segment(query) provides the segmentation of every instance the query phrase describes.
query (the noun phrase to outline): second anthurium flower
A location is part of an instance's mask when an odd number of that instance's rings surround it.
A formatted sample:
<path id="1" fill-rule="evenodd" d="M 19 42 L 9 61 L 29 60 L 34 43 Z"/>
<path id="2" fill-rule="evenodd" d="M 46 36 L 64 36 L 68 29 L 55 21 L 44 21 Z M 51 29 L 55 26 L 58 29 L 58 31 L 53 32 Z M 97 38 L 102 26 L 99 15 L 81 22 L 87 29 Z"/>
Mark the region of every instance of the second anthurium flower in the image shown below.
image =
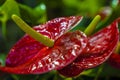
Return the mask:
<path id="1" fill-rule="evenodd" d="M 21 26 L 27 25 L 26 29 L 22 27 L 24 31 L 25 31 L 29 34 L 27 34 L 14 45 L 11 49 L 7 57 L 6 62 L 6 66 L 4 67 L 0 66 L 0 70 L 5 72 L 19 74 L 40 74 L 53 70 L 58 70 L 59 73 L 67 77 L 72 77 L 76 76 L 86 69 L 93 68 L 101 64 L 107 60 L 113 52 L 118 42 L 119 38 L 118 21 L 116 20 L 108 26 L 96 33 L 92 35 L 89 35 L 90 32 L 86 29 L 85 33 L 80 31 L 68 32 L 77 25 L 82 19 L 82 17 L 80 16 L 63 17 L 54 19 L 42 25 L 36 26 L 32 29 L 35 29 L 33 30 L 18 17 L 19 16 L 14 15 L 13 20 L 19 20 L 15 23 L 18 23 L 20 27 Z M 94 26 L 92 28 L 90 27 L 87 29 L 91 28 L 91 29 L 96 26 L 96 23 L 93 21 Z M 37 33 L 32 34 L 32 32 L 37 32 Z M 31 33 L 30 31 L 31 29 L 32 31 Z M 86 36 L 86 34 L 88 35 L 90 36 Z M 38 35 L 37 37 L 36 39 L 36 35 Z"/>
<path id="2" fill-rule="evenodd" d="M 113 52 L 118 42 L 119 36 L 118 27 L 117 29 L 118 23 L 119 22 L 115 21 L 113 23 L 101 30 L 93 35 L 89 37 L 88 38 L 88 42 L 86 47 L 85 50 L 83 50 L 82 54 L 81 54 L 69 65 L 58 71 L 63 75 L 69 77 L 75 76 L 79 74 L 83 71 L 90 68 L 93 68 L 101 64 L 107 60 Z"/>

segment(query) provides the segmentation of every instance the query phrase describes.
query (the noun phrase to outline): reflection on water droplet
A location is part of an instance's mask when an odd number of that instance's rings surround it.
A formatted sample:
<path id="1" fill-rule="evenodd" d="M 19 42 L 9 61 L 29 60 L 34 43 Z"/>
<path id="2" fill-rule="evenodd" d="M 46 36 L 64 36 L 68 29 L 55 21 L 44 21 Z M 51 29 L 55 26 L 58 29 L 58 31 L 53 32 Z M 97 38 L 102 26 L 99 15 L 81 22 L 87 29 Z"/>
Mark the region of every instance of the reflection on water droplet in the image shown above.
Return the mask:
<path id="1" fill-rule="evenodd" d="M 49 70 L 51 70 L 55 68 L 55 65 L 51 63 L 52 64 L 47 65 Z"/>
<path id="2" fill-rule="evenodd" d="M 73 56 L 76 56 L 76 53 L 74 49 L 73 49 L 71 53 L 72 53 Z"/>
<path id="3" fill-rule="evenodd" d="M 40 62 L 38 62 L 38 68 L 43 67 L 42 63 Z"/>
<path id="4" fill-rule="evenodd" d="M 89 63 L 88 66 L 93 66 L 93 64 Z"/>
<path id="5" fill-rule="evenodd" d="M 61 60 L 65 60 L 64 56 L 61 56 L 60 58 Z"/>
<path id="6" fill-rule="evenodd" d="M 32 67 L 32 71 L 36 69 L 35 63 Z"/>
<path id="7" fill-rule="evenodd" d="M 59 65 L 59 62 L 57 61 L 52 62 L 56 65 Z"/>

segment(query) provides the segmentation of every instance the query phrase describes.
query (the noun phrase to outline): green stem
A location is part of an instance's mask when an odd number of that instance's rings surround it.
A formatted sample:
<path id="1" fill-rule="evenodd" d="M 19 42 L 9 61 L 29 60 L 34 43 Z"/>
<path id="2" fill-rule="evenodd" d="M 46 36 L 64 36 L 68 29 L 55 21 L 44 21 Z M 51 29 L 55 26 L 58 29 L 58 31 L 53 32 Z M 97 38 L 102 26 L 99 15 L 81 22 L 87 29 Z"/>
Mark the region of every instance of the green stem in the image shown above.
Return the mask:
<path id="1" fill-rule="evenodd" d="M 27 24 L 19 17 L 16 15 L 12 15 L 12 18 L 13 20 L 21 29 L 32 37 L 46 46 L 51 47 L 54 45 L 54 41 L 47 37 L 37 32 L 33 29 Z"/>
<path id="2" fill-rule="evenodd" d="M 98 80 L 99 77 L 101 72 L 102 72 L 104 65 L 105 64 L 101 64 L 95 77 L 94 80 Z"/>
<path id="3" fill-rule="evenodd" d="M 100 20 L 101 18 L 101 16 L 99 15 L 97 15 L 88 26 L 85 30 L 84 33 L 86 33 L 86 35 L 90 36 L 93 32 L 95 30 L 96 26 Z"/>
<path id="4" fill-rule="evenodd" d="M 19 77 L 17 75 L 11 74 L 12 78 L 16 79 L 14 80 L 19 80 Z"/>
<path id="5" fill-rule="evenodd" d="M 5 40 L 6 38 L 6 33 L 7 35 L 6 30 L 6 21 L 2 21 L 2 34 L 4 38 Z"/>

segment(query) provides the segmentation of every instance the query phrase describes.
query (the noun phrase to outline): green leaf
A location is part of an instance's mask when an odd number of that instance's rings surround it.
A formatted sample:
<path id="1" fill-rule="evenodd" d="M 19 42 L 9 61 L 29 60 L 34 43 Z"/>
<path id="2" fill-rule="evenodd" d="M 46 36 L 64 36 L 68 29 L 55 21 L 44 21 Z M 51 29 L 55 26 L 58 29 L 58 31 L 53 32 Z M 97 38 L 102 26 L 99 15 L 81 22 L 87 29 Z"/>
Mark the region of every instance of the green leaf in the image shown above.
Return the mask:
<path id="1" fill-rule="evenodd" d="M 20 15 L 21 13 L 21 18 L 25 20 L 25 22 L 27 22 L 33 24 L 34 24 L 34 23 L 36 20 L 34 16 L 35 16 L 33 13 L 33 9 L 30 7 L 26 5 L 20 4 L 19 3 Z"/>
<path id="2" fill-rule="evenodd" d="M 1 10 L 2 11 L 6 13 L 8 15 L 6 15 L 8 19 L 10 19 L 12 14 L 16 14 L 16 15 L 20 16 L 19 9 L 17 2 L 14 0 L 6 0 L 4 4 L 2 5 Z"/>
<path id="3" fill-rule="evenodd" d="M 6 12 L 5 14 L 5 12 L 1 10 L 1 7 L 0 9 L 0 19 L 2 27 L 2 34 L 5 40 L 6 40 L 6 23 L 8 19 L 7 14 Z"/>
<path id="4" fill-rule="evenodd" d="M 97 31 L 105 27 L 110 24 L 116 19 L 119 17 L 120 17 L 120 9 L 119 11 L 120 7 L 120 3 L 117 7 L 116 5 L 116 9 L 115 6 L 113 9 L 112 7 L 112 12 L 110 16 L 107 17 L 97 26 L 96 31 Z"/>
<path id="5" fill-rule="evenodd" d="M 79 30 L 84 31 L 88 25 L 89 25 L 92 20 L 91 18 L 87 17 L 83 17 L 82 21 L 75 27 L 70 31 L 72 31 Z"/>
<path id="6" fill-rule="evenodd" d="M 88 15 L 93 17 L 93 15 L 94 17 L 103 5 L 104 7 L 104 5 L 106 1 L 98 0 L 63 0 L 63 1 L 67 8 L 68 7 L 73 8 L 77 10 L 78 10 L 79 14 L 82 15 L 88 16 Z M 78 13 L 77 12 L 77 14 L 78 14 Z"/>
<path id="7" fill-rule="evenodd" d="M 26 5 L 20 4 L 19 3 L 20 10 L 21 18 L 25 20 L 25 22 L 31 23 L 33 25 L 45 22 L 46 20 L 46 8 L 44 4 L 43 3 L 34 8 L 32 8 Z"/>
<path id="8" fill-rule="evenodd" d="M 5 64 L 6 55 L 2 53 L 0 53 L 0 64 L 4 66 Z"/>
<path id="9" fill-rule="evenodd" d="M 11 15 L 14 14 L 18 15 L 19 16 L 20 16 L 19 9 L 17 2 L 14 0 L 6 0 L 2 6 L 0 8 L 0 20 L 2 23 L 2 34 L 5 40 L 6 40 L 6 31 L 7 33 L 6 28 L 6 22 L 9 20 L 7 19 L 11 19 Z"/>
<path id="10" fill-rule="evenodd" d="M 102 73 L 101 71 L 101 76 L 105 77 L 103 76 L 109 76 L 120 77 L 120 69 L 115 68 L 110 65 L 107 63 L 106 63 L 104 68 L 103 69 Z"/>
<path id="11" fill-rule="evenodd" d="M 46 13 L 46 7 L 44 3 L 42 3 L 40 4 L 34 8 L 35 13 L 38 15 L 42 15 L 42 14 Z M 37 12 L 38 13 L 36 13 L 36 12 Z"/>
<path id="12" fill-rule="evenodd" d="M 120 69 L 117 69 L 109 65 L 108 63 L 104 63 L 104 66 L 102 67 L 102 70 L 100 71 L 100 73 L 99 73 L 99 77 L 114 76 L 114 77 L 120 77 Z M 99 66 L 95 68 L 89 69 L 81 73 L 80 75 L 90 76 L 90 77 L 94 77 L 97 76 L 97 74 L 100 68 L 101 68 L 101 66 Z M 102 64 L 103 65 L 103 64 Z"/>
<path id="13" fill-rule="evenodd" d="M 40 4 L 34 8 L 34 14 L 36 14 L 37 19 L 38 17 L 37 23 L 43 23 L 47 21 L 46 6 L 44 3 L 42 3 Z"/>

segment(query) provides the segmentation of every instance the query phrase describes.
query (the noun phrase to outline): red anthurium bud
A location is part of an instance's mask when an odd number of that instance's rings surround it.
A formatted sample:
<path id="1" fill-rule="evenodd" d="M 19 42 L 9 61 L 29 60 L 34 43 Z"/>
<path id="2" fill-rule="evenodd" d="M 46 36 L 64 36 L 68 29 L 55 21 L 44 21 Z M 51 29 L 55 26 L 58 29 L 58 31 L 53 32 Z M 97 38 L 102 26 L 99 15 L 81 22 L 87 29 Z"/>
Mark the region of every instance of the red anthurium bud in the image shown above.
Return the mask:
<path id="1" fill-rule="evenodd" d="M 101 64 L 107 60 L 112 53 L 114 49 L 117 44 L 119 39 L 119 35 L 117 25 L 118 27 L 118 22 L 116 21 L 115 20 L 112 24 L 107 27 L 96 33 L 90 37 L 89 37 L 87 46 L 85 50 L 84 49 L 83 53 L 78 56 L 78 58 L 69 65 L 60 70 L 58 70 L 60 74 L 64 75 L 65 76 L 69 77 L 78 76 L 76 75 L 80 74 L 80 72 L 86 69 L 92 68 L 97 66 Z"/>
<path id="2" fill-rule="evenodd" d="M 16 43 L 11 49 L 7 57 L 6 62 L 6 66 L 14 67 L 22 64 L 28 61 L 38 53 L 41 49 L 45 47 L 44 45 L 32 38 L 28 35 L 26 35 Z M 55 41 L 62 35 L 71 29 L 74 28 L 74 27 L 77 23 L 81 21 L 82 17 L 78 16 L 74 17 L 76 16 L 72 16 L 70 17 L 65 17 L 57 18 L 47 22 L 48 23 L 46 23 L 42 25 L 36 26 L 33 28 L 38 32 L 46 36 L 47 36 Z"/>

